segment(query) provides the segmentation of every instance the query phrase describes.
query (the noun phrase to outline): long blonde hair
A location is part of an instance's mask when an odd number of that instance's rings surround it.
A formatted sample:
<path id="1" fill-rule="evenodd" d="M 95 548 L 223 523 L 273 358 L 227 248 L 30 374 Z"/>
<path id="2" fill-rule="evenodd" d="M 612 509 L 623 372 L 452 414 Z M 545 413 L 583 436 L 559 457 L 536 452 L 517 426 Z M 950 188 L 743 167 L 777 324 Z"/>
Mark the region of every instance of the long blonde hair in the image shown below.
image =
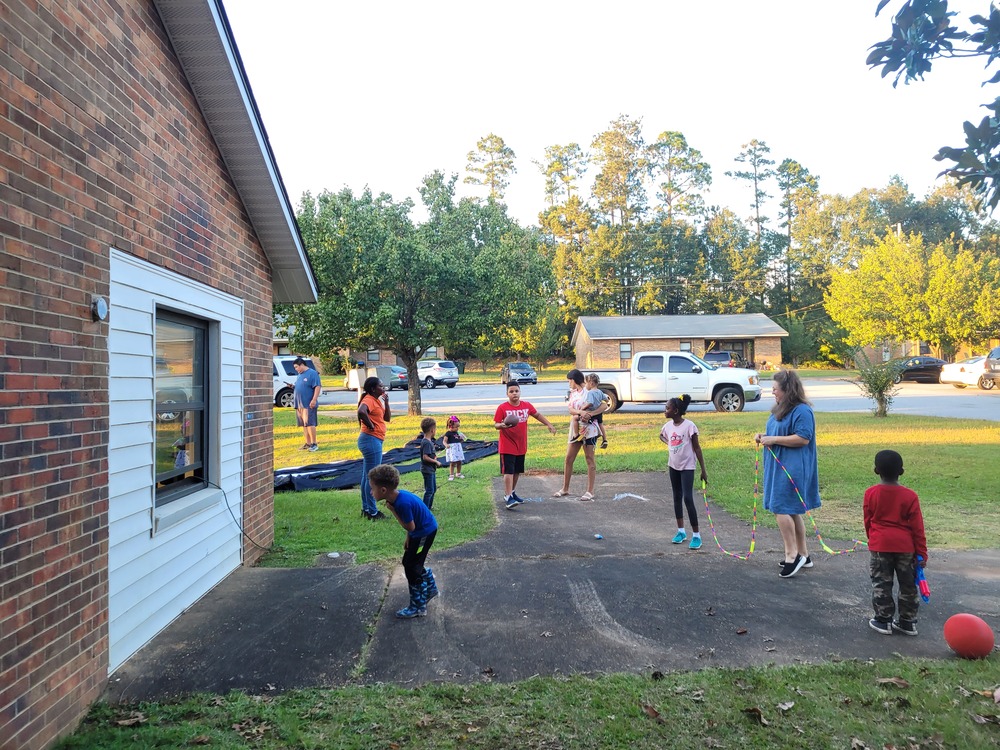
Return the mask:
<path id="1" fill-rule="evenodd" d="M 773 376 L 773 381 L 777 383 L 783 392 L 781 400 L 776 402 L 771 411 L 777 420 L 782 420 L 799 404 L 811 405 L 805 394 L 804 386 L 797 373 L 791 370 L 778 370 Z"/>

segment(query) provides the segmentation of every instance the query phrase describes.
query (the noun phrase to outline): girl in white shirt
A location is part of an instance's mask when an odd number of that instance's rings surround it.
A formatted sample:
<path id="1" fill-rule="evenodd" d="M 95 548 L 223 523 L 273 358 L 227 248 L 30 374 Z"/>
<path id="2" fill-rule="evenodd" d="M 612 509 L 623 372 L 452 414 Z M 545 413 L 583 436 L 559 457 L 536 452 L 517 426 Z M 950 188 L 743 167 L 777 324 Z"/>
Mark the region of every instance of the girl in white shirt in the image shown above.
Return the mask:
<path id="1" fill-rule="evenodd" d="M 703 456 L 698 437 L 699 432 L 694 423 L 684 417 L 691 400 L 689 395 L 685 394 L 678 398 L 672 398 L 666 403 L 665 414 L 668 420 L 660 432 L 660 440 L 669 447 L 668 471 L 673 493 L 674 506 L 677 523 L 677 532 L 671 541 L 675 544 L 681 544 L 686 540 L 687 536 L 684 526 L 683 507 L 686 506 L 692 529 L 692 539 L 689 546 L 693 551 L 701 548 L 702 544 L 693 494 L 694 470 L 697 462 L 701 468 L 701 481 L 707 483 L 707 476 Z"/>

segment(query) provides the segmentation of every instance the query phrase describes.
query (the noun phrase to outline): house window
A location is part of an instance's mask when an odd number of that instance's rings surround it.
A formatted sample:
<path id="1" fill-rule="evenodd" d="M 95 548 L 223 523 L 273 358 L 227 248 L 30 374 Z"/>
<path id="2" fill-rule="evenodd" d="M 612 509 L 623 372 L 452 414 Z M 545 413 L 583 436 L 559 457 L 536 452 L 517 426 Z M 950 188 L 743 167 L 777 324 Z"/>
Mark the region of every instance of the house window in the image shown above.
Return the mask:
<path id="1" fill-rule="evenodd" d="M 437 357 L 437 347 L 430 347 L 424 352 L 423 357 L 426 358 L 430 358 L 432 359 Z"/>
<path id="2" fill-rule="evenodd" d="M 631 342 L 619 342 L 619 351 L 620 367 L 625 368 L 631 367 L 632 347 Z"/>
<path id="3" fill-rule="evenodd" d="M 370 362 L 380 362 L 380 351 L 377 349 L 367 350 L 367 360 Z"/>
<path id="4" fill-rule="evenodd" d="M 680 341 L 679 346 L 679 350 L 684 352 L 688 352 L 692 351 L 692 345 L 691 341 Z"/>
<path id="5" fill-rule="evenodd" d="M 156 368 L 155 381 L 156 406 L 155 439 L 156 504 L 159 507 L 206 487 L 209 447 L 206 440 L 211 391 L 209 385 L 208 322 L 164 310 L 158 310 L 156 316 L 155 343 Z"/>

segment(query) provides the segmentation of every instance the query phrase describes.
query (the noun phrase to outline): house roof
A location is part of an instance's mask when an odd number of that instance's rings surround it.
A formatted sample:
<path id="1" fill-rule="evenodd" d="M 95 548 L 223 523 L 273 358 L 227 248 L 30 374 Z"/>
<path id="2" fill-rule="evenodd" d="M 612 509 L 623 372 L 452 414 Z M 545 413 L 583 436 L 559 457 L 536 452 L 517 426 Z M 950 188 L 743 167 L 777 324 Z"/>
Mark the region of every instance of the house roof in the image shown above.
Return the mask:
<path id="1" fill-rule="evenodd" d="M 701 338 L 724 339 L 774 336 L 785 337 L 788 333 L 762 313 L 750 314 L 710 315 L 614 316 L 605 317 L 587 316 L 578 318 L 570 346 L 575 346 L 580 332 L 584 328 L 591 340 L 614 339 L 674 338 Z"/>
<path id="2" fill-rule="evenodd" d="M 221 0 L 153 0 L 179 61 L 247 212 L 261 246 L 271 266 L 274 303 L 316 302 L 317 286 L 300 233 L 228 22 Z"/>

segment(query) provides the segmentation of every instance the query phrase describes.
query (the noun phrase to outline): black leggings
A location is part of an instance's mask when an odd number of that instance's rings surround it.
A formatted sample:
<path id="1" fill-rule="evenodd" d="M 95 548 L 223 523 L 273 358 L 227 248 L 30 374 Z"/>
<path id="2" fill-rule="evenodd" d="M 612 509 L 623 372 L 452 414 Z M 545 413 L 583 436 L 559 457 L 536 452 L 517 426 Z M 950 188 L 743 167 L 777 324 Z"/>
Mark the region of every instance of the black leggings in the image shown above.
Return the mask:
<path id="1" fill-rule="evenodd" d="M 668 472 L 673 492 L 673 498 L 675 514 L 675 518 L 683 520 L 683 506 L 686 506 L 693 532 L 698 532 L 698 518 L 693 495 L 694 469 L 680 470 L 668 467 Z"/>
<path id="2" fill-rule="evenodd" d="M 422 537 L 408 537 L 408 542 L 402 558 L 402 566 L 409 585 L 416 585 L 420 583 L 424 575 L 424 562 L 436 535 L 436 530 L 429 535 Z"/>

